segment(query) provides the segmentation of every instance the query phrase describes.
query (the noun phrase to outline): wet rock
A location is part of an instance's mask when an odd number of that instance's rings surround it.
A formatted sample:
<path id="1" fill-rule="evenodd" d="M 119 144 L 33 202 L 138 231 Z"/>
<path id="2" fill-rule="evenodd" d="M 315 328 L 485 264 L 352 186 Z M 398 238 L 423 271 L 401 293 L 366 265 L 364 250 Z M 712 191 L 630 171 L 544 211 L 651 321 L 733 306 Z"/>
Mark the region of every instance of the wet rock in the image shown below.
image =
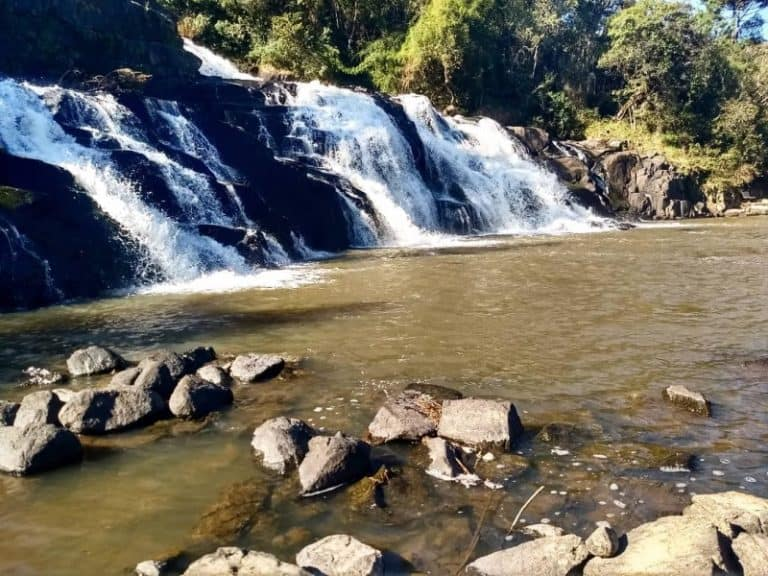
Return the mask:
<path id="1" fill-rule="evenodd" d="M 522 434 L 523 428 L 514 405 L 508 401 L 500 401 L 477 399 L 461 399 L 444 401 L 438 429 L 438 435 L 463 444 L 478 447 L 496 447 L 508 450 L 517 437 Z"/>
<path id="2" fill-rule="evenodd" d="M 370 467 L 370 445 L 355 438 L 344 436 L 339 432 L 334 437 L 324 436 L 316 436 L 309 441 L 309 449 L 304 459 L 299 466 L 299 477 L 301 485 L 301 494 L 306 496 L 336 488 L 359 480 L 368 474 Z"/>
<path id="3" fill-rule="evenodd" d="M 0 401 L 0 426 L 13 426 L 20 404 L 6 401 Z"/>
<path id="4" fill-rule="evenodd" d="M 231 542 L 246 534 L 261 521 L 263 521 L 268 510 L 270 499 L 269 488 L 262 482 L 252 479 L 243 482 L 239 482 L 227 488 L 216 503 L 202 515 L 193 533 L 198 537 L 223 542 Z"/>
<path id="5" fill-rule="evenodd" d="M 710 405 L 703 395 L 697 392 L 692 391 L 685 387 L 680 385 L 673 385 L 665 389 L 663 393 L 664 399 L 691 412 L 706 416 L 710 416 Z"/>
<path id="6" fill-rule="evenodd" d="M 97 346 L 91 346 L 84 349 L 80 349 L 74 352 L 67 360 L 67 367 L 70 374 L 74 377 L 107 373 L 119 369 L 125 365 L 125 361 L 117 354 L 109 349 Z"/>
<path id="7" fill-rule="evenodd" d="M 387 507 L 384 498 L 383 487 L 389 483 L 390 475 L 386 466 L 380 466 L 377 472 L 360 480 L 351 487 L 348 492 L 351 509 L 357 511 L 375 508 L 382 508 Z"/>
<path id="8" fill-rule="evenodd" d="M 233 378 L 248 383 L 267 380 L 277 377 L 283 369 L 285 365 L 284 359 L 275 355 L 250 354 L 238 356 L 233 362 L 230 368 L 230 373 Z"/>
<path id="9" fill-rule="evenodd" d="M 88 389 L 80 391 L 67 402 L 58 414 L 61 424 L 74 432 L 81 434 L 100 434 L 109 433 L 150 424 L 159 419 L 163 414 L 166 407 L 162 398 L 154 392 L 132 387 L 115 389 Z"/>
<path id="10" fill-rule="evenodd" d="M 615 556 L 618 552 L 619 548 L 619 539 L 616 532 L 608 522 L 601 522 L 585 542 L 586 547 L 590 554 L 597 557 L 608 558 Z"/>
<path id="11" fill-rule="evenodd" d="M 42 424 L 46 424 L 59 425 L 59 421 L 58 414 L 62 406 L 62 402 L 57 395 L 50 391 L 40 391 L 29 394 L 24 397 L 16 414 L 14 425 L 21 428 L 29 425 Z"/>
<path id="12" fill-rule="evenodd" d="M 668 472 L 676 472 L 691 471 L 695 469 L 696 458 L 694 454 L 684 450 L 651 443 L 618 443 L 614 444 L 593 444 L 585 446 L 578 452 L 578 458 L 593 459 L 597 456 L 604 458 L 613 465 L 625 466 L 629 469 L 650 469 Z"/>
<path id="13" fill-rule="evenodd" d="M 296 561 L 303 568 L 328 576 L 384 576 L 383 556 L 380 551 L 348 535 L 331 535 L 304 548 L 297 554 Z"/>
<path id="14" fill-rule="evenodd" d="M 439 437 L 433 438 L 425 438 L 421 441 L 428 448 L 431 461 L 426 473 L 437 477 L 449 479 L 455 478 L 465 472 L 459 462 L 461 457 L 454 446 L 444 439 Z"/>
<path id="15" fill-rule="evenodd" d="M 182 355 L 172 351 L 166 350 L 160 350 L 151 354 L 145 358 L 139 363 L 138 367 L 141 371 L 147 366 L 155 362 L 162 362 L 167 368 L 173 379 L 177 381 L 189 373 L 187 369 L 187 363 Z"/>
<path id="16" fill-rule="evenodd" d="M 764 535 L 757 535 L 742 533 L 732 542 L 732 548 L 741 565 L 743 572 L 743 576 L 768 576 L 768 538 Z"/>
<path id="17" fill-rule="evenodd" d="M 212 412 L 220 410 L 234 402 L 233 392 L 228 388 L 207 382 L 196 376 L 189 375 L 182 378 L 170 397 L 169 404 L 170 411 L 178 418 L 200 418 Z"/>
<path id="18" fill-rule="evenodd" d="M 134 387 L 155 392 L 162 398 L 166 400 L 170 398 L 176 386 L 176 382 L 172 376 L 166 364 L 160 361 L 148 361 L 144 365 L 139 374 L 132 383 Z"/>
<path id="19" fill-rule="evenodd" d="M 192 374 L 207 364 L 214 361 L 217 357 L 214 348 L 210 347 L 198 347 L 184 353 L 183 358 L 185 366 L 186 374 Z"/>
<path id="20" fill-rule="evenodd" d="M 425 436 L 434 435 L 437 431 L 442 409 L 443 400 L 462 396 L 457 392 L 434 385 L 415 384 L 410 387 L 394 398 L 387 401 L 379 410 L 368 428 L 369 434 L 374 441 L 381 442 L 388 442 L 396 440 L 417 441 Z"/>
<path id="21" fill-rule="evenodd" d="M 48 369 L 31 366 L 24 369 L 23 373 L 25 374 L 26 378 L 22 385 L 23 387 L 32 386 L 49 386 L 63 382 L 65 380 L 65 376 L 59 372 L 48 370 Z"/>
<path id="22" fill-rule="evenodd" d="M 138 367 L 131 367 L 116 373 L 111 379 L 110 386 L 116 387 L 132 385 L 141 373 L 143 371 Z"/>
<path id="23" fill-rule="evenodd" d="M 164 572 L 165 567 L 162 562 L 154 561 L 145 561 L 140 563 L 136 566 L 135 571 L 136 576 L 162 576 Z"/>
<path id="24" fill-rule="evenodd" d="M 727 546 L 719 536 L 717 529 L 709 523 L 694 519 L 680 516 L 670 516 L 639 526 L 626 534 L 626 547 L 619 555 L 612 558 L 595 558 L 589 561 L 584 570 L 584 576 L 621 576 L 654 575 L 677 576 L 729 574 L 732 567 L 725 562 L 728 555 Z"/>
<path id="25" fill-rule="evenodd" d="M 207 365 L 197 370 L 196 375 L 204 380 L 220 386 L 229 387 L 232 385 L 232 379 L 226 371 L 219 366 Z"/>
<path id="26" fill-rule="evenodd" d="M 255 429 L 251 445 L 255 452 L 263 456 L 263 465 L 268 468 L 284 474 L 289 467 L 298 466 L 304 458 L 309 449 L 309 441 L 316 433 L 312 427 L 298 419 L 282 417 L 277 417 L 265 422 Z"/>
<path id="27" fill-rule="evenodd" d="M 768 535 L 768 500 L 749 494 L 733 491 L 713 494 L 697 494 L 692 497 L 692 504 L 684 510 L 683 514 L 687 517 L 700 519 L 712 523 L 724 534 L 733 537 L 739 532 L 743 531 L 752 534 L 761 534 Z"/>
<path id="28" fill-rule="evenodd" d="M 82 449 L 78 438 L 71 432 L 49 424 L 43 424 L 24 427 L 0 427 L 0 471 L 16 475 L 26 475 L 38 473 L 81 461 L 82 456 Z"/>
<path id="29" fill-rule="evenodd" d="M 522 533 L 536 538 L 553 537 L 561 536 L 565 535 L 565 531 L 562 528 L 549 524 L 538 523 L 540 524 L 535 524 L 526 526 L 521 529 Z"/>
<path id="30" fill-rule="evenodd" d="M 577 424 L 557 422 L 552 422 L 543 426 L 535 436 L 535 441 L 559 446 L 572 447 L 579 446 L 593 442 L 601 436 L 602 430 L 598 424 Z"/>
<path id="31" fill-rule="evenodd" d="M 214 553 L 204 556 L 193 563 L 188 567 L 182 576 L 310 576 L 310 574 L 297 566 L 280 561 L 273 555 L 261 552 L 248 551 L 232 547 L 220 548 Z"/>
<path id="32" fill-rule="evenodd" d="M 463 395 L 459 392 L 450 388 L 434 384 L 416 382 L 408 385 L 405 389 L 406 392 L 413 392 L 428 396 L 439 402 L 446 400 L 455 400 L 462 399 Z"/>
<path id="33" fill-rule="evenodd" d="M 514 547 L 479 558 L 467 566 L 467 573 L 480 576 L 567 576 L 587 559 L 589 554 L 584 543 L 579 537 L 572 535 L 540 538 Z"/>

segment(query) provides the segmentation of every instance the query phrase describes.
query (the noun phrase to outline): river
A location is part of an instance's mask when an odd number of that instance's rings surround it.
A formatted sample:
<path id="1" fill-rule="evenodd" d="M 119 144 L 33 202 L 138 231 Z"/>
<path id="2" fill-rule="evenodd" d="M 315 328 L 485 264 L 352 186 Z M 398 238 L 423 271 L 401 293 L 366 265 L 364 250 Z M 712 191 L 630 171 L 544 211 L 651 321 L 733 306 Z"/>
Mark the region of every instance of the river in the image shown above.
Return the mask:
<path id="1" fill-rule="evenodd" d="M 523 514 L 524 523 L 546 520 L 586 537 L 596 520 L 609 519 L 622 530 L 664 513 L 681 511 L 692 493 L 738 489 L 768 497 L 768 380 L 742 367 L 743 361 L 768 355 L 768 221 L 753 219 L 702 221 L 581 235 L 480 238 L 443 248 L 352 251 L 339 258 L 270 273 L 261 287 L 227 293 L 165 292 L 124 296 L 0 316 L 0 398 L 17 399 L 28 391 L 16 387 L 23 368 L 32 365 L 64 369 L 64 359 L 76 347 L 93 342 L 110 346 L 134 360 L 161 346 L 181 350 L 200 344 L 213 345 L 219 353 L 274 352 L 303 359 L 298 370 L 271 382 L 236 389 L 234 408 L 201 424 L 160 423 L 151 428 L 94 441 L 81 465 L 26 479 L 0 476 L 0 573 L 24 575 L 127 574 L 137 562 L 183 549 L 208 552 L 217 546 L 195 529 L 201 516 L 238 482 L 250 487 L 247 503 L 255 509 L 250 530 L 232 543 L 270 552 L 291 561 L 299 548 L 322 536 L 344 532 L 402 555 L 419 570 L 440 574 L 455 571 L 470 544 L 483 509 L 490 504 L 476 554 L 497 550 L 518 508 L 539 485 L 546 489 Z M 381 402 L 413 381 L 443 384 L 470 395 L 513 399 L 529 433 L 509 457 L 500 457 L 488 468 L 505 487 L 497 491 L 441 482 L 423 473 L 424 448 L 392 447 L 390 456 L 406 462 L 384 490 L 387 508 L 360 505 L 348 490 L 314 499 L 299 499 L 295 475 L 283 480 L 262 469 L 249 451 L 253 427 L 276 415 L 296 416 L 322 428 L 362 436 Z M 660 399 L 663 387 L 680 383 L 703 392 L 713 403 L 712 419 L 685 414 Z M 537 428 L 551 422 L 574 424 L 574 442 L 547 444 L 533 438 Z M 695 455 L 693 472 L 669 472 L 667 449 Z M 97 378 L 73 382 L 75 387 L 101 383 Z"/>

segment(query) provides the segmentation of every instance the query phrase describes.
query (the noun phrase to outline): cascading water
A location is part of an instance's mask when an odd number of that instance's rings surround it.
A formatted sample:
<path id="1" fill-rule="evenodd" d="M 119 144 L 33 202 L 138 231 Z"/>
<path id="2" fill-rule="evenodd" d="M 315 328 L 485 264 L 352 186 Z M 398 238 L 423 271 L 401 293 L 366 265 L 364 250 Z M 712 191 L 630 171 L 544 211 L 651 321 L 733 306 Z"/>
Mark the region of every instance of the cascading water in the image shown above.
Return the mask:
<path id="1" fill-rule="evenodd" d="M 201 79 L 170 92 L 171 96 L 116 96 L 101 92 L 83 92 L 55 86 L 39 86 L 0 77 L 0 152 L 65 169 L 105 215 L 141 250 L 134 277 L 145 277 L 145 282 L 205 289 L 209 277 L 215 290 L 258 285 L 250 279 L 264 266 L 319 258 L 351 246 L 441 245 L 456 242 L 460 236 L 500 233 L 580 232 L 606 223 L 572 202 L 553 174 L 536 165 L 501 126 L 489 119 L 472 120 L 441 116 L 424 96 L 405 95 L 392 99 L 314 82 L 270 86 L 188 40 L 184 47 L 202 60 Z M 35 244 L 33 237 L 23 245 L 32 254 Z M 43 253 L 38 268 L 47 266 Z"/>

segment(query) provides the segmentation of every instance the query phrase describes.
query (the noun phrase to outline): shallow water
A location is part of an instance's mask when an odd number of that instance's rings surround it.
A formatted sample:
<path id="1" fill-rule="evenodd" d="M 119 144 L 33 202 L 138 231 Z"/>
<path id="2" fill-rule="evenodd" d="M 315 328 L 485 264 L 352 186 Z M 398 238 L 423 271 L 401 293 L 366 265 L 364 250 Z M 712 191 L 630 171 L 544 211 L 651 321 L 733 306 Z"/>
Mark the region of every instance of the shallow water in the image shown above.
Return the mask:
<path id="1" fill-rule="evenodd" d="M 522 516 L 528 524 L 545 519 L 586 536 L 595 521 L 607 518 L 624 530 L 663 513 L 679 512 L 693 493 L 737 488 L 768 497 L 768 377 L 742 368 L 742 361 L 768 355 L 768 220 L 755 218 L 730 222 L 716 221 L 579 236 L 493 239 L 445 249 L 357 252 L 295 272 L 312 274 L 313 283 L 219 294 L 152 294 L 110 299 L 0 317 L 0 397 L 19 398 L 26 392 L 15 388 L 21 369 L 29 365 L 60 367 L 71 349 L 90 342 L 108 345 L 135 359 L 160 346 L 182 350 L 197 344 L 213 345 L 219 353 L 276 352 L 306 359 L 296 373 L 271 382 L 237 389 L 235 408 L 200 425 L 165 423 L 146 430 L 98 440 L 82 465 L 27 479 L 0 477 L 0 574 L 123 574 L 139 561 L 183 549 L 205 553 L 218 543 L 195 530 L 200 518 L 234 484 L 244 481 L 261 492 L 244 535 L 224 540 L 276 553 L 287 560 L 312 539 L 347 531 L 370 543 L 400 553 L 418 569 L 437 574 L 456 571 L 484 509 L 490 505 L 476 554 L 497 550 L 517 509 L 540 484 L 547 487 Z M 350 490 L 312 500 L 299 500 L 295 480 L 282 481 L 261 469 L 249 452 L 250 433 L 262 420 L 281 414 L 297 416 L 328 429 L 362 435 L 384 397 L 417 380 L 448 385 L 466 394 L 513 399 L 531 433 L 515 449 L 522 454 L 488 463 L 481 473 L 505 484 L 499 491 L 443 483 L 422 473 L 422 448 L 393 447 L 378 454 L 403 461 L 399 475 L 384 490 L 386 509 L 355 501 Z M 661 389 L 677 382 L 700 390 L 713 401 L 714 418 L 704 419 L 679 411 L 660 400 Z M 558 447 L 532 439 L 537 427 L 550 422 L 571 422 L 589 438 Z M 659 446 L 696 454 L 694 472 L 662 472 Z M 520 460 L 533 464 L 520 472 Z"/>

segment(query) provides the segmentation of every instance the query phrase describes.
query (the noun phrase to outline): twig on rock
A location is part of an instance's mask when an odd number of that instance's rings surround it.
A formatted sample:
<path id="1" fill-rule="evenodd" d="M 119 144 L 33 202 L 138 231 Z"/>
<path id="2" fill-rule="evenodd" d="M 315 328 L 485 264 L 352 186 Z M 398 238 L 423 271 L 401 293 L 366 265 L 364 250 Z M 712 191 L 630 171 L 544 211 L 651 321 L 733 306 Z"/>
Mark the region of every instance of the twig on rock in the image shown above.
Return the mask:
<path id="1" fill-rule="evenodd" d="M 511 535 L 525 510 L 536 497 L 544 490 L 545 486 L 541 485 L 522 506 L 515 517 L 507 533 L 507 536 Z"/>

